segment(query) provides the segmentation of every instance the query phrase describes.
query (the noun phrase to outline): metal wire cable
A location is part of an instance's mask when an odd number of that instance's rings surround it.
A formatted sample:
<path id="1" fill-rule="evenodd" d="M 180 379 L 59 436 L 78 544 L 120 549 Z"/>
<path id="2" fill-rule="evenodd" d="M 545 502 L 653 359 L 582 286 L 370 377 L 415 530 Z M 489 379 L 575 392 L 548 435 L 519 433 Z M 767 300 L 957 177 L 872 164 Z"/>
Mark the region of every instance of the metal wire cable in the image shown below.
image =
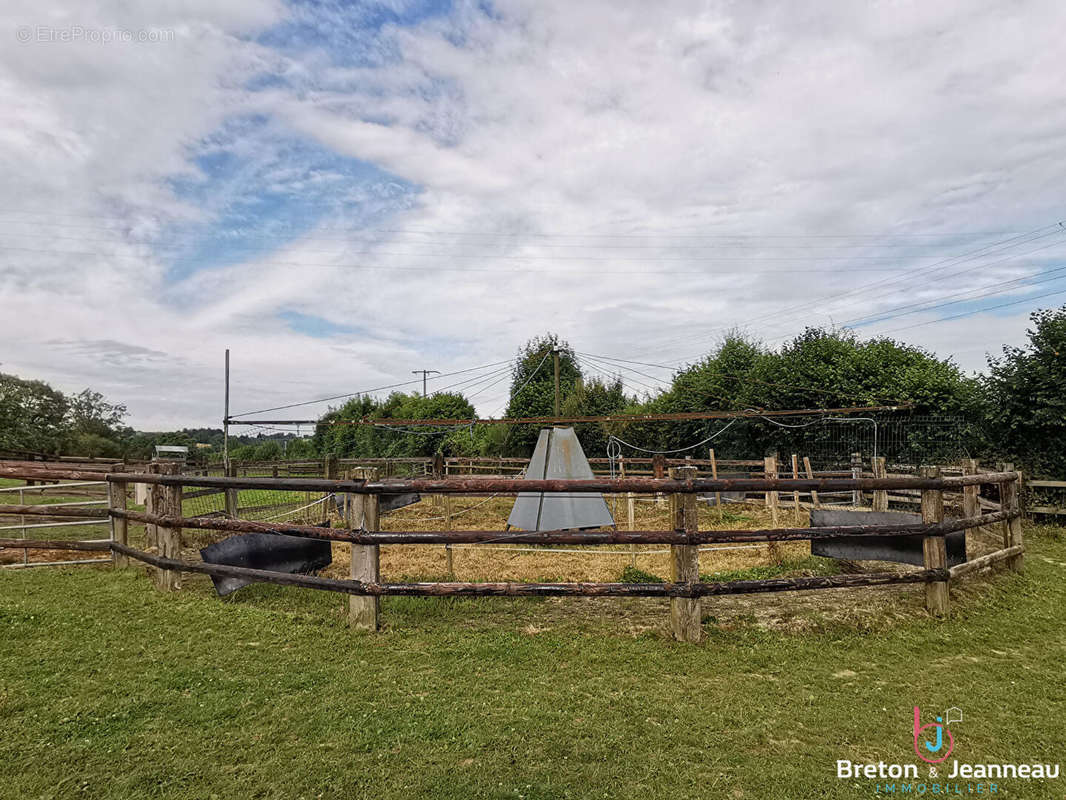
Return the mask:
<path id="1" fill-rule="evenodd" d="M 912 279 L 918 274 L 932 274 L 965 262 L 997 255 L 1022 245 L 1062 233 L 1066 226 L 1060 221 L 979 247 L 956 256 L 950 256 L 931 265 L 920 266 L 906 271 L 896 278 L 888 278 L 859 286 L 828 298 L 820 297 L 814 300 L 763 314 L 748 320 L 749 324 L 802 310 L 827 301 L 836 302 L 873 288 Z M 709 333 L 726 330 L 731 326 L 719 326 L 701 333 L 661 340 L 655 345 L 658 350 L 666 343 L 706 339 Z M 972 268 L 977 269 L 992 265 L 985 263 Z M 681 363 L 687 359 L 674 359 L 672 363 Z M 1015 254 L 1003 260 L 1019 257 Z"/>
<path id="2" fill-rule="evenodd" d="M 333 396 L 252 411 L 230 414 L 231 419 L 248 415 L 311 405 L 341 399 L 345 399 L 393 388 L 421 383 L 420 379 L 415 379 L 394 384 Z M 509 359 L 502 361 L 442 374 L 429 378 L 429 380 L 434 380 L 509 363 Z"/>
<path id="3" fill-rule="evenodd" d="M 726 373 L 716 372 L 713 377 L 736 381 L 751 382 L 773 387 L 814 392 L 832 396 L 839 396 L 839 391 L 822 389 L 816 387 L 773 381 L 769 381 L 748 375 L 743 376 Z M 886 404 L 893 405 L 899 404 L 899 400 L 870 395 L 867 398 Z M 665 365 L 642 362 L 632 362 L 669 370 L 677 371 L 673 368 Z M 624 360 L 605 356 L 592 356 L 605 362 L 620 361 Z M 725 400 L 725 398 L 717 397 L 714 399 Z M 584 354 L 587 359 L 590 354 Z M 666 383 L 665 379 L 659 379 Z"/>
<path id="4" fill-rule="evenodd" d="M 615 460 L 621 456 L 621 444 L 639 452 L 662 455 L 684 452 L 698 447 L 712 441 L 735 424 L 741 418 L 734 418 L 712 435 L 692 445 L 681 448 L 669 450 L 654 450 L 642 448 L 625 441 L 616 436 L 612 435 L 608 438 L 607 453 L 608 460 Z"/>
<path id="5" fill-rule="evenodd" d="M 460 516 L 485 505 L 490 501 L 499 495 L 494 493 L 483 501 L 467 508 L 448 515 L 430 517 L 414 518 L 394 518 L 387 514 L 387 518 L 394 522 L 422 522 L 446 520 L 458 516 Z"/>

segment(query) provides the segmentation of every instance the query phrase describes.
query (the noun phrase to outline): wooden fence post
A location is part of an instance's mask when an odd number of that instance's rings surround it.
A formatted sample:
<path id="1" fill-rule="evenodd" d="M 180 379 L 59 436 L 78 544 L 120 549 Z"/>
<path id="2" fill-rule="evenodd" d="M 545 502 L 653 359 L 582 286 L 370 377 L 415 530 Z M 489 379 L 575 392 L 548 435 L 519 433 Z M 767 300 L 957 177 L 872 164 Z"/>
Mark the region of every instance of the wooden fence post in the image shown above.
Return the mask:
<path id="1" fill-rule="evenodd" d="M 379 630 L 380 618 L 380 597 L 368 595 L 349 595 L 349 624 L 352 629 L 374 631 Z M 377 582 L 380 578 L 379 546 L 351 544 L 351 578 L 358 581 Z M 363 494 L 352 494 L 350 500 L 351 515 L 349 522 L 350 528 L 376 531 L 379 527 L 379 499 L 377 495 Z M 377 481 L 379 472 L 375 468 L 357 468 L 352 471 L 353 480 Z"/>
<path id="2" fill-rule="evenodd" d="M 162 487 L 157 484 L 147 484 L 145 494 L 145 511 L 150 514 L 160 514 L 162 505 Z M 146 547 L 149 549 L 158 548 L 159 542 L 158 526 L 152 523 L 145 523 L 145 531 Z M 159 474 L 161 470 L 161 464 L 153 462 L 147 465 L 147 472 L 151 474 Z"/>
<path id="3" fill-rule="evenodd" d="M 980 512 L 979 497 L 980 485 L 963 486 L 963 517 L 970 517 L 978 516 Z M 963 475 L 977 475 L 977 461 L 971 458 L 962 460 L 962 469 Z M 979 528 L 967 528 L 966 533 L 968 551 L 973 545 L 972 537 Z"/>
<path id="4" fill-rule="evenodd" d="M 439 510 L 444 508 L 447 512 L 445 516 L 446 528 L 451 528 L 451 509 L 448 495 L 435 494 L 431 496 L 431 506 Z M 434 479 L 439 480 L 446 477 L 446 467 L 443 453 L 438 452 L 434 454 L 430 468 Z M 446 564 L 446 573 L 449 580 L 454 580 L 455 576 L 454 567 L 454 553 L 451 544 L 446 543 L 444 547 Z"/>
<path id="5" fill-rule="evenodd" d="M 858 479 L 862 478 L 862 457 L 860 452 L 851 453 L 851 474 L 853 479 Z M 852 505 L 859 508 L 863 503 L 863 494 L 861 490 L 855 489 L 852 493 Z"/>
<path id="6" fill-rule="evenodd" d="M 1000 507 L 1000 511 L 1008 511 L 1014 493 L 1013 488 L 1007 482 L 999 483 Z M 1002 548 L 1007 548 L 1011 546 L 1011 539 L 1012 537 L 1009 520 L 1004 520 L 1001 525 Z M 1012 468 L 1012 464 L 1001 462 L 997 464 L 996 471 L 1001 472 L 1005 472 Z"/>
<path id="7" fill-rule="evenodd" d="M 18 501 L 19 505 L 25 505 L 25 493 L 23 488 L 20 488 L 18 494 Z M 27 549 L 23 549 L 23 564 L 28 564 L 28 555 L 29 551 Z M 26 539 L 27 537 L 26 527 L 23 527 L 20 533 L 20 539 Z M 24 526 L 27 524 L 26 515 L 20 515 L 20 524 Z"/>
<path id="8" fill-rule="evenodd" d="M 662 479 L 667 477 L 666 456 L 662 454 L 654 454 L 652 457 L 652 467 L 654 479 Z M 660 492 L 656 492 L 656 497 L 657 505 L 663 505 L 665 501 L 664 495 Z"/>
<path id="9" fill-rule="evenodd" d="M 1021 476 L 1019 472 L 1018 479 L 1000 483 L 1001 511 L 1020 511 L 1020 496 Z M 1010 520 L 1006 520 L 1002 523 L 1003 543 L 1004 548 L 1023 545 L 1022 522 L 1020 516 Z M 1020 554 L 1007 559 L 1007 567 L 1015 571 L 1021 571 L 1024 565 L 1024 556 Z M 1000 471 L 1014 471 L 1014 465 L 1009 463 L 1001 466 Z"/>
<path id="10" fill-rule="evenodd" d="M 627 522 L 627 530 L 631 531 L 635 530 L 635 497 L 633 492 L 626 492 Z M 630 563 L 631 567 L 635 568 L 638 549 L 638 545 L 634 543 L 630 545 Z M 626 476 L 625 467 L 625 458 L 620 456 L 619 459 L 619 477 L 624 480 Z"/>
<path id="11" fill-rule="evenodd" d="M 436 480 L 442 480 L 445 476 L 444 458 L 442 453 L 437 452 L 433 457 L 430 467 L 431 473 L 431 477 Z M 442 500 L 443 496 L 439 494 L 433 494 L 430 499 L 430 503 L 433 508 L 439 509 L 443 505 Z"/>
<path id="12" fill-rule="evenodd" d="M 795 523 L 798 527 L 800 518 L 800 493 L 797 491 L 793 491 L 793 505 Z M 794 480 L 799 478 L 798 467 L 798 458 L 797 454 L 792 454 L 791 459 L 792 477 Z"/>
<path id="13" fill-rule="evenodd" d="M 813 480 L 814 476 L 809 456 L 804 456 L 803 462 L 807 478 Z M 817 491 L 811 490 L 811 503 L 812 507 L 818 509 L 821 507 L 819 497 Z"/>
<path id="14" fill-rule="evenodd" d="M 180 559 L 182 546 L 182 528 L 159 525 L 157 530 L 159 555 L 166 558 Z M 160 490 L 156 513 L 166 516 L 182 516 L 182 486 L 167 486 L 157 486 Z M 157 569 L 155 573 L 155 585 L 161 591 L 173 591 L 181 588 L 181 571 Z M 158 464 L 160 475 L 180 475 L 180 465 L 175 463 Z"/>
<path id="15" fill-rule="evenodd" d="M 872 511 L 888 511 L 888 491 L 885 489 L 876 489 L 873 491 L 872 506 Z M 874 478 L 887 478 L 887 471 L 886 458 L 882 456 L 872 458 L 872 470 Z"/>
<path id="16" fill-rule="evenodd" d="M 923 523 L 933 524 L 942 522 L 944 517 L 943 491 L 939 489 L 923 489 L 921 493 L 921 511 Z M 937 616 L 942 616 L 948 614 L 949 586 L 947 580 L 926 582 L 926 607 L 929 612 Z M 941 535 L 923 536 L 923 547 L 924 565 L 926 569 L 946 568 L 947 564 L 945 537 Z M 924 466 L 919 469 L 922 478 L 940 478 L 940 468 L 935 466 Z"/>
<path id="17" fill-rule="evenodd" d="M 231 519 L 236 519 L 238 516 L 238 510 L 239 490 L 233 489 L 225 489 L 224 494 L 225 516 Z M 229 467 L 225 472 L 228 477 L 237 477 L 237 469 L 235 465 L 231 463 Z"/>
<path id="18" fill-rule="evenodd" d="M 712 479 L 717 480 L 718 476 L 717 463 L 714 448 L 710 448 L 709 453 L 710 466 L 711 466 Z M 714 495 L 715 497 L 715 505 L 719 510 L 721 514 L 722 498 L 721 491 L 716 491 Z"/>
<path id="19" fill-rule="evenodd" d="M 335 480 L 340 477 L 339 462 L 337 455 L 333 454 L 327 454 L 324 461 L 324 476 L 326 479 Z M 319 504 L 322 513 L 321 522 L 325 523 L 329 518 L 329 503 L 325 502 Z M 311 502 L 309 497 L 308 503 Z"/>
<path id="20" fill-rule="evenodd" d="M 765 501 L 770 510 L 772 523 L 775 528 L 779 525 L 779 491 L 766 491 L 765 496 Z M 767 479 L 775 479 L 779 477 L 777 455 L 764 457 L 764 474 Z M 768 556 L 776 563 L 780 563 L 781 559 L 778 545 L 774 540 L 768 543 Z"/>
<path id="21" fill-rule="evenodd" d="M 778 517 L 779 495 L 778 491 L 765 491 L 765 503 L 771 512 L 772 521 L 775 526 L 778 524 Z M 778 478 L 777 456 L 768 456 L 764 458 L 764 471 L 766 479 L 774 479 Z"/>
<path id="22" fill-rule="evenodd" d="M 635 530 L 635 492 L 626 492 L 627 514 L 627 522 L 628 530 L 632 531 Z M 625 478 L 625 461 L 623 457 L 620 461 L 621 478 Z"/>
<path id="23" fill-rule="evenodd" d="M 109 509 L 124 511 L 127 507 L 127 483 L 112 481 L 107 484 Z M 128 546 L 128 523 L 127 519 L 111 516 L 111 540 Z M 113 566 L 118 567 L 129 567 L 129 558 L 124 554 L 113 551 Z M 124 471 L 121 466 L 113 470 L 117 472 Z"/>
<path id="24" fill-rule="evenodd" d="M 701 600 L 697 597 L 672 597 L 670 601 L 671 607 L 671 628 L 675 640 L 695 643 L 701 640 L 702 628 Z M 677 583 L 694 583 L 699 581 L 699 549 L 697 545 L 671 545 L 671 581 Z M 671 515 L 674 529 L 694 533 L 698 531 L 697 499 L 694 493 L 676 493 L 671 495 Z M 669 470 L 670 478 L 677 480 L 695 479 L 697 471 L 695 467 L 676 467 Z"/>

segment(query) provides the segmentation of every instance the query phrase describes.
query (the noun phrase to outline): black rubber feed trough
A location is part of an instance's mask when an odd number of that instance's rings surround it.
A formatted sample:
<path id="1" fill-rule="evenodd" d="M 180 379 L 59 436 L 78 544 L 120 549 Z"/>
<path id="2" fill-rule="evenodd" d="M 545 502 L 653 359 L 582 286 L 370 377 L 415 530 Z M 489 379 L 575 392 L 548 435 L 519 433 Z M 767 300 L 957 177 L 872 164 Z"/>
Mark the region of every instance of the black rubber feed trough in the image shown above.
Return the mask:
<path id="1" fill-rule="evenodd" d="M 379 513 L 386 513 L 421 502 L 421 496 L 417 493 L 383 494 L 379 494 Z M 351 494 L 339 493 L 333 496 L 338 514 L 346 519 L 347 513 L 347 505 L 351 500 Z"/>
<path id="2" fill-rule="evenodd" d="M 331 541 L 279 534 L 265 533 L 251 533 L 233 536 L 199 550 L 204 563 L 220 564 L 289 573 L 310 574 L 322 569 L 332 563 Z M 246 579 L 211 575 L 218 596 L 225 596 L 254 582 Z M 329 527 L 329 523 L 324 523 L 318 527 Z"/>
<path id="3" fill-rule="evenodd" d="M 811 545 L 812 555 L 838 559 L 883 561 L 923 566 L 923 536 L 882 536 L 834 537 L 812 540 Z M 811 509 L 811 528 L 854 525 L 898 525 L 921 524 L 921 515 L 903 512 L 877 512 L 819 509 Z M 951 567 L 967 562 L 965 530 L 946 534 L 947 565 Z"/>

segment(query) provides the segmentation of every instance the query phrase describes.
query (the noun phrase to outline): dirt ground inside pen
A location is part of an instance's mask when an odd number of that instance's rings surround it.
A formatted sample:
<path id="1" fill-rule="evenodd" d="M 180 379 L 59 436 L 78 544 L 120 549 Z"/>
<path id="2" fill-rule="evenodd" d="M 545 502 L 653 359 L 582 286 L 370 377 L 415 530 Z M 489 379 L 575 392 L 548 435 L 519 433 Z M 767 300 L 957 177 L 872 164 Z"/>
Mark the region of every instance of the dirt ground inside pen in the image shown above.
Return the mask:
<path id="1" fill-rule="evenodd" d="M 617 581 L 627 564 L 665 579 L 669 579 L 669 545 L 625 545 L 537 547 L 501 544 L 451 546 L 455 580 L 468 581 L 512 580 L 521 581 Z M 504 530 L 514 498 L 455 498 L 451 500 L 453 514 L 451 525 L 444 517 L 445 507 L 432 498 L 381 517 L 382 530 Z M 806 559 L 811 553 L 808 541 L 775 545 L 772 552 L 767 544 L 745 545 L 723 544 L 717 550 L 700 552 L 701 572 L 733 571 L 788 560 Z M 388 580 L 444 579 L 448 574 L 445 545 L 399 545 L 380 548 L 381 574 Z M 769 510 L 755 503 L 727 505 L 721 511 L 702 505 L 699 509 L 700 530 L 721 530 L 772 527 Z M 635 528 L 642 530 L 671 529 L 668 499 L 638 498 L 634 504 Z M 347 545 L 334 545 L 334 562 L 329 574 L 348 576 L 350 557 Z M 779 525 L 807 527 L 810 516 L 803 510 L 797 517 L 791 508 L 780 512 Z M 627 517 L 626 500 L 607 498 L 614 517 L 624 525 Z"/>
<path id="2" fill-rule="evenodd" d="M 380 550 L 381 575 L 385 580 L 534 581 L 619 581 L 627 566 L 669 581 L 669 547 L 665 545 L 625 545 L 538 547 L 502 544 L 484 546 L 452 545 L 453 574 L 449 575 L 446 548 L 442 545 L 383 546 Z M 837 623 L 860 627 L 908 620 L 921 611 L 924 596 L 919 586 L 890 586 L 835 590 L 723 596 L 703 599 L 703 616 L 723 626 L 753 623 L 776 629 L 806 629 Z M 809 541 L 777 543 L 711 545 L 700 551 L 700 574 L 712 580 L 726 572 L 725 579 L 756 577 L 737 573 L 782 565 L 781 575 L 800 576 L 836 568 L 831 560 L 812 559 Z M 562 598 L 546 600 L 525 632 L 531 635 L 542 633 L 576 613 L 607 620 L 633 635 L 663 628 L 668 600 L 643 598 Z M 454 497 L 451 502 L 452 520 L 444 519 L 445 505 L 436 497 L 382 516 L 382 530 L 503 530 L 514 499 Z M 701 503 L 698 510 L 700 530 L 727 530 L 775 527 L 770 510 L 760 501 L 713 507 Z M 635 529 L 669 529 L 670 521 L 669 500 L 647 497 L 634 500 Z M 794 509 L 783 496 L 776 527 L 809 527 L 809 511 Z M 350 550 L 345 544 L 333 544 L 334 562 L 323 574 L 344 579 L 349 576 Z M 984 536 L 974 535 L 968 546 L 972 557 L 992 550 L 997 532 Z M 613 516 L 624 526 L 628 517 L 625 497 L 607 497 Z M 908 568 L 888 563 L 858 562 L 854 567 L 872 572 Z"/>

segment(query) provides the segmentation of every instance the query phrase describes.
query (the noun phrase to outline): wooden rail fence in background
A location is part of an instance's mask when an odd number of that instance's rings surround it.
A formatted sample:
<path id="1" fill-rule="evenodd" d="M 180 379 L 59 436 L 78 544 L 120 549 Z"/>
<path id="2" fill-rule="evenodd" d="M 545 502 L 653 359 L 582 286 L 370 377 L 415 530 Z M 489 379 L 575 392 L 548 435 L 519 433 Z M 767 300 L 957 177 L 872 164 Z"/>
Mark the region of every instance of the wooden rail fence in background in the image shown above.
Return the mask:
<path id="1" fill-rule="evenodd" d="M 108 509 L 75 508 L 61 505 L 8 505 L 3 513 L 112 521 L 111 541 L 95 542 L 0 539 L 0 547 L 90 550 L 113 553 L 116 566 L 136 560 L 154 567 L 155 585 L 164 592 L 180 588 L 180 573 L 192 572 L 340 592 L 351 596 L 349 618 L 353 628 L 377 629 L 380 596 L 470 596 L 662 597 L 671 599 L 671 629 L 676 639 L 693 642 L 701 639 L 701 598 L 717 595 L 925 583 L 927 610 L 936 616 L 947 613 L 951 579 L 1001 562 L 1020 570 L 1024 551 L 1020 521 L 1019 474 L 1011 469 L 943 477 L 938 467 L 924 468 L 919 476 L 886 476 L 883 464 L 874 467 L 874 477 L 814 477 L 805 462 L 807 477 L 777 478 L 776 459 L 763 464 L 766 478 L 697 478 L 697 464 L 682 462 L 662 478 L 635 477 L 529 481 L 507 477 L 428 477 L 405 480 L 381 480 L 374 468 L 356 469 L 349 478 L 276 478 L 176 474 L 174 465 L 154 465 L 149 472 L 96 471 L 0 463 L 0 477 L 34 480 L 106 481 L 110 501 Z M 538 545 L 665 544 L 671 547 L 671 581 L 664 583 L 385 582 L 380 579 L 377 550 L 380 545 L 476 543 L 489 541 Z M 528 491 L 669 494 L 673 527 L 669 530 L 441 531 L 379 531 L 377 505 L 380 495 L 416 492 L 426 495 L 516 494 Z M 923 537 L 924 566 L 914 571 L 706 583 L 699 578 L 699 544 L 722 542 L 771 542 L 885 534 Z M 697 523 L 696 496 L 735 491 L 764 493 L 775 506 L 780 492 L 795 498 L 801 491 L 817 502 L 819 493 L 872 491 L 877 499 L 892 490 L 920 492 L 922 524 L 700 531 Z M 353 547 L 351 579 L 340 580 L 181 560 L 181 532 L 187 528 L 235 532 L 268 532 L 345 542 Z M 233 492 L 245 489 L 351 494 L 347 529 L 213 517 L 182 517 L 181 499 L 184 488 Z M 950 570 L 946 567 L 945 534 L 1001 524 L 1003 548 Z M 973 486 L 998 484 L 1002 508 L 994 513 L 978 513 Z M 966 499 L 967 512 L 963 519 L 944 521 L 944 493 L 951 491 Z M 126 509 L 127 488 L 131 483 L 149 486 L 147 509 L 143 513 Z M 145 524 L 150 548 L 142 551 L 128 544 L 128 523 Z M 665 466 L 662 459 L 651 464 L 658 473 Z"/>

